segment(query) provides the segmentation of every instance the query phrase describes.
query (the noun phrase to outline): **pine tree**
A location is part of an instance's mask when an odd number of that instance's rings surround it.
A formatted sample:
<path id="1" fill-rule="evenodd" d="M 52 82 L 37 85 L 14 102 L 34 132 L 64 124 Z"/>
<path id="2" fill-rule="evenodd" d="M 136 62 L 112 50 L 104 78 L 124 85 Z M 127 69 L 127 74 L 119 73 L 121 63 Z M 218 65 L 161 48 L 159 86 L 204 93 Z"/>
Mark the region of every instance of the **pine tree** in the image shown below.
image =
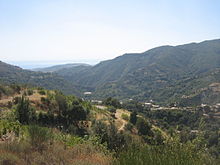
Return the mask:
<path id="1" fill-rule="evenodd" d="M 135 125 L 137 121 L 137 115 L 136 111 L 133 111 L 130 115 L 130 122 Z"/>
<path id="2" fill-rule="evenodd" d="M 20 122 L 23 124 L 29 124 L 30 122 L 34 122 L 35 117 L 36 118 L 35 114 L 33 110 L 30 106 L 29 100 L 27 99 L 23 96 L 22 95 L 21 100 L 20 98 L 17 106 L 17 118 L 19 121 Z"/>

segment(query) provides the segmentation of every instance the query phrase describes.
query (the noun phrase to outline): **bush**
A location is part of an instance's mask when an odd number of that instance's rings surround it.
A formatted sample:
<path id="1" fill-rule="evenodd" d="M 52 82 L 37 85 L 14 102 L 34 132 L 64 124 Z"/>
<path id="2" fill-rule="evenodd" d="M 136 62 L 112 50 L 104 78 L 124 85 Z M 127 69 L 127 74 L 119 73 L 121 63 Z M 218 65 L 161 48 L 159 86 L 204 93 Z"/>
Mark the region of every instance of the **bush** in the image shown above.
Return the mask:
<path id="1" fill-rule="evenodd" d="M 27 94 L 30 95 L 28 96 L 33 95 L 33 90 L 29 89 L 28 88 Z"/>
<path id="2" fill-rule="evenodd" d="M 108 106 L 112 106 L 116 108 L 121 108 L 121 104 L 120 103 L 117 99 L 110 97 L 108 98 L 104 100 L 103 99 L 103 104 Z"/>
<path id="3" fill-rule="evenodd" d="M 108 111 L 112 113 L 116 113 L 116 108 L 112 106 L 109 106 L 108 109 Z"/>
<path id="4" fill-rule="evenodd" d="M 136 121 L 136 126 L 138 130 L 139 134 L 144 135 L 151 135 L 152 133 L 151 129 L 151 125 L 144 119 L 142 118 L 138 118 L 137 123 Z"/>
<path id="5" fill-rule="evenodd" d="M 46 95 L 46 94 L 45 90 L 40 90 L 37 92 L 41 95 Z"/>
<path id="6" fill-rule="evenodd" d="M 118 165 L 212 165 L 215 163 L 211 160 L 210 160 L 206 154 L 196 150 L 192 144 L 181 144 L 180 142 L 176 143 L 175 142 L 173 143 L 164 145 L 156 146 L 149 146 L 137 145 L 139 146 L 132 145 L 125 151 L 120 154 L 115 164 Z"/>
<path id="7" fill-rule="evenodd" d="M 132 131 L 133 127 L 134 126 L 130 123 L 127 123 L 125 126 L 125 130 Z"/>
<path id="8" fill-rule="evenodd" d="M 13 105 L 12 101 L 8 101 L 7 106 L 10 110 L 11 109 Z"/>
<path id="9" fill-rule="evenodd" d="M 123 119 L 127 121 L 129 121 L 129 116 L 128 115 L 123 113 L 121 116 L 122 118 Z"/>
<path id="10" fill-rule="evenodd" d="M 21 97 L 14 97 L 12 101 L 13 101 L 14 104 L 18 104 L 21 100 Z"/>
<path id="11" fill-rule="evenodd" d="M 52 140 L 52 134 L 51 130 L 48 130 L 50 129 L 44 127 L 40 127 L 36 125 L 32 125 L 30 126 L 29 126 L 28 130 L 30 139 L 30 143 L 33 148 L 34 149 L 40 152 L 41 152 L 46 149 L 49 141 Z"/>
<path id="12" fill-rule="evenodd" d="M 113 151 L 117 152 L 122 149 L 125 145 L 125 139 L 122 133 L 118 133 L 118 131 L 114 124 L 111 123 L 108 125 L 100 121 L 97 121 L 94 123 L 93 130 L 94 135 L 96 135 L 100 137 L 101 141 L 102 144 L 106 143 L 107 144 L 107 148 L 111 151 Z"/>
<path id="13" fill-rule="evenodd" d="M 0 143 L 0 164 L 5 165 L 25 165 L 29 164 L 38 165 L 59 165 L 63 164 L 68 165 L 106 165 L 110 165 L 113 159 L 112 154 L 106 151 L 105 148 L 95 145 L 89 142 L 82 141 L 77 137 L 73 137 L 71 136 L 71 141 L 75 141 L 74 143 L 74 147 L 69 147 L 65 145 L 61 139 L 50 145 L 44 150 L 41 152 L 37 152 L 39 151 L 33 149 L 28 143 L 21 142 L 17 142 L 5 144 Z M 68 142 L 70 136 L 62 134 L 61 137 L 65 136 L 64 143 L 67 139 Z"/>

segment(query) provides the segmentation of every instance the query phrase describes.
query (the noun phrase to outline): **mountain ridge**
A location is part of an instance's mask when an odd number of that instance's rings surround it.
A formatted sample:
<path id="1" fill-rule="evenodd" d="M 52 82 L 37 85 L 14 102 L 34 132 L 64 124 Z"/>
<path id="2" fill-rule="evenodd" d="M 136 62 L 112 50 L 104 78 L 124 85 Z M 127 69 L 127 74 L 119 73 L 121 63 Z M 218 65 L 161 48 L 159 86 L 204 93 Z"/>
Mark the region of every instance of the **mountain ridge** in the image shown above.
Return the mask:
<path id="1" fill-rule="evenodd" d="M 24 84 L 30 85 L 39 86 L 49 89 L 60 90 L 67 94 L 73 94 L 80 95 L 80 93 L 73 83 L 69 82 L 61 77 L 54 73 L 48 73 L 36 72 L 20 68 L 20 67 L 8 64 L 1 61 L 0 64 L 0 77 L 1 77 L 0 81 L 7 84 L 15 83 Z"/>
<path id="2" fill-rule="evenodd" d="M 80 66 L 91 66 L 91 65 L 84 63 L 66 63 L 68 64 L 63 64 L 51 66 L 50 67 L 36 68 L 30 70 L 34 71 L 47 72 L 55 72 L 62 69 L 64 69 Z"/>
<path id="3" fill-rule="evenodd" d="M 201 78 L 205 73 L 211 72 L 220 67 L 220 39 L 209 40 L 198 43 L 193 43 L 174 46 L 163 46 L 151 49 L 142 53 L 127 53 L 110 60 L 104 61 L 88 69 L 86 69 L 79 75 L 70 74 L 63 77 L 86 88 L 92 89 L 95 97 L 99 98 L 111 96 L 121 98 L 119 99 L 130 98 L 146 100 L 153 99 L 161 101 L 161 98 L 157 95 L 163 91 L 171 90 L 174 95 L 169 94 L 169 98 L 175 96 L 175 88 L 179 82 L 184 88 L 184 83 L 188 78 L 192 82 L 199 76 L 201 81 L 205 81 L 205 77 Z M 62 71 L 57 73 L 62 77 Z M 189 86 L 187 87 L 186 92 L 187 94 Z M 179 99 L 182 96 L 178 96 Z"/>
<path id="4" fill-rule="evenodd" d="M 63 91 L 71 93 L 68 89 L 74 87 L 78 89 L 78 95 L 82 96 L 83 92 L 91 91 L 92 93 L 91 97 L 97 99 L 102 99 L 106 97 L 115 97 L 122 100 L 133 99 L 144 101 L 153 100 L 160 103 L 167 103 L 181 101 L 182 96 L 186 95 L 191 96 L 196 96 L 201 95 L 200 103 L 207 99 L 201 94 L 202 89 L 206 88 L 211 84 L 220 82 L 218 76 L 220 76 L 220 39 L 208 40 L 198 43 L 192 43 L 174 46 L 170 46 L 168 45 L 154 48 L 142 53 L 128 53 L 109 60 L 103 61 L 93 66 L 83 65 L 72 67 L 59 69 L 50 74 L 55 79 L 56 76 L 63 84 L 61 90 L 65 87 Z M 35 72 L 35 74 L 42 74 L 44 73 Z M 208 92 L 211 98 L 211 92 Z M 220 102 L 218 99 L 214 102 Z M 32 72 L 28 72 L 29 74 L 33 74 Z"/>

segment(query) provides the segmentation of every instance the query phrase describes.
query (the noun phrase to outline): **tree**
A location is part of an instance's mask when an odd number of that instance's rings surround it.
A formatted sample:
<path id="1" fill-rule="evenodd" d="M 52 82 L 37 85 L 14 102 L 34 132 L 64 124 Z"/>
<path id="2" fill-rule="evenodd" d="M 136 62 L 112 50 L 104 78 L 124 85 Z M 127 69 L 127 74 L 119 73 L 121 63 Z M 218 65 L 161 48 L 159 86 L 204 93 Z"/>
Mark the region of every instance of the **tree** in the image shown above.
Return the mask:
<path id="1" fill-rule="evenodd" d="M 65 127 L 68 128 L 68 127 L 72 122 L 72 118 L 73 118 L 70 113 L 71 108 L 68 106 L 68 102 L 66 97 L 61 93 L 60 92 L 56 92 L 55 99 L 58 105 L 58 114 L 55 121 L 60 125 L 60 124 Z"/>
<path id="2" fill-rule="evenodd" d="M 71 121 L 73 121 L 86 120 L 87 114 L 82 105 L 73 105 L 71 110 L 68 111 L 68 119 Z"/>
<path id="3" fill-rule="evenodd" d="M 21 99 L 18 99 L 17 112 L 17 118 L 19 121 L 20 122 L 23 124 L 29 124 L 30 122 L 34 122 L 35 118 L 36 120 L 36 115 L 33 108 L 30 107 L 30 104 L 28 99 L 27 99 L 23 96 L 22 95 Z"/>
<path id="4" fill-rule="evenodd" d="M 139 112 L 143 112 L 144 110 L 144 108 L 141 103 L 134 100 L 133 100 L 131 101 L 130 101 L 123 103 L 123 107 L 126 109 Z"/>
<path id="5" fill-rule="evenodd" d="M 214 133 L 210 133 L 210 135 L 208 139 L 208 146 L 218 145 L 219 143 L 219 137 L 218 132 L 212 132 Z"/>
<path id="6" fill-rule="evenodd" d="M 62 116 L 64 117 L 66 124 L 67 128 L 70 125 L 74 122 L 82 120 L 86 120 L 87 116 L 87 112 L 84 108 L 80 103 L 79 101 L 75 99 L 74 101 L 73 99 L 72 105 L 67 109 L 63 111 L 62 112 Z"/>
<path id="7" fill-rule="evenodd" d="M 110 97 L 104 100 L 103 101 L 104 106 L 105 105 L 112 106 L 116 108 L 121 108 L 121 104 L 120 103 L 117 99 Z"/>
<path id="8" fill-rule="evenodd" d="M 122 133 L 118 133 L 118 131 L 114 124 L 112 123 L 108 124 L 108 125 L 100 121 L 96 121 L 93 126 L 93 132 L 94 134 L 99 136 L 101 140 L 101 143 L 106 143 L 109 150 L 119 151 L 125 144 L 125 139 L 123 134 Z"/>
<path id="9" fill-rule="evenodd" d="M 149 123 L 145 120 L 142 118 L 138 118 L 136 124 L 136 126 L 138 130 L 139 134 L 144 135 L 149 135 L 153 132 L 151 132 L 151 127 Z"/>
<path id="10" fill-rule="evenodd" d="M 101 139 L 101 143 L 103 143 L 107 141 L 107 136 L 108 138 L 107 131 L 107 125 L 105 123 L 98 120 L 99 121 L 94 121 L 93 126 L 92 124 L 92 128 L 93 134 L 98 135 Z"/>
<path id="11" fill-rule="evenodd" d="M 55 97 L 55 99 L 58 105 L 59 109 L 59 112 L 61 115 L 62 111 L 68 110 L 67 109 L 67 104 L 65 96 L 61 94 L 57 93 Z"/>
<path id="12" fill-rule="evenodd" d="M 136 111 L 133 111 L 130 115 L 130 120 L 129 121 L 133 124 L 135 125 L 137 121 L 137 115 Z"/>
<path id="13" fill-rule="evenodd" d="M 118 151 L 125 145 L 125 141 L 124 137 L 122 133 L 118 133 L 118 131 L 114 124 L 110 123 L 108 126 L 107 133 L 108 134 L 107 145 L 110 150 L 113 150 L 117 152 Z"/>

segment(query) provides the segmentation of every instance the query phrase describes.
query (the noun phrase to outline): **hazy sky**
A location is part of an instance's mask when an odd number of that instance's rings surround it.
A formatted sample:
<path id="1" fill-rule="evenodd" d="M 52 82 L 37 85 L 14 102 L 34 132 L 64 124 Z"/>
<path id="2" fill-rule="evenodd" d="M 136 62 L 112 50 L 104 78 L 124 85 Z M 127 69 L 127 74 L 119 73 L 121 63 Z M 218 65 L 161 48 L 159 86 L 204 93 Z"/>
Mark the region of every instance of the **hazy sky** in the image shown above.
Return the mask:
<path id="1" fill-rule="evenodd" d="M 7 61 L 77 61 L 89 60 L 93 59 L 98 60 L 110 59 L 125 53 L 134 52 L 142 52 L 154 47 L 164 45 L 174 45 L 192 42 L 198 42 L 204 40 L 220 38 L 220 0 L 0 0 L 0 60 Z"/>

